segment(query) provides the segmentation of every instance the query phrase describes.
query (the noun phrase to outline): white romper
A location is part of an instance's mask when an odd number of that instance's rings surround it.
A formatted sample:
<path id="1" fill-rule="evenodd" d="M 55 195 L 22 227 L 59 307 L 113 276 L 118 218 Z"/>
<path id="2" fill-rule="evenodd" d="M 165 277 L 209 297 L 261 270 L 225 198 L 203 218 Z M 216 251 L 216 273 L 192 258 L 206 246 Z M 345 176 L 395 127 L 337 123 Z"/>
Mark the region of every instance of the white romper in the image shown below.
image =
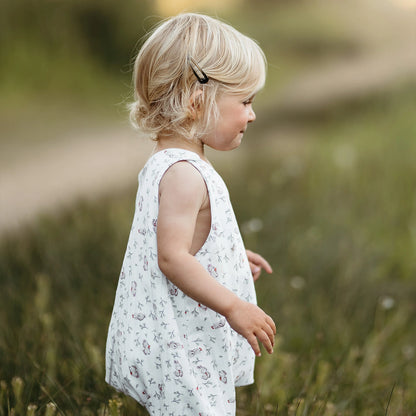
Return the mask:
<path id="1" fill-rule="evenodd" d="M 133 222 L 119 280 L 108 334 L 106 350 L 106 381 L 120 391 L 132 397 L 148 409 L 149 415 L 184 416 L 234 416 L 236 411 L 235 396 L 235 387 L 253 383 L 254 354 L 247 340 L 233 330 L 223 316 L 188 297 L 165 277 L 158 267 L 156 231 L 157 227 L 159 183 L 166 170 L 177 161 L 188 161 L 200 172 L 207 186 L 211 208 L 211 227 L 207 240 L 195 256 L 208 272 L 223 285 L 248 302 L 256 303 L 254 284 L 243 243 L 224 182 L 210 164 L 204 161 L 195 153 L 180 149 L 166 149 L 151 156 L 139 175 L 139 184 Z"/>

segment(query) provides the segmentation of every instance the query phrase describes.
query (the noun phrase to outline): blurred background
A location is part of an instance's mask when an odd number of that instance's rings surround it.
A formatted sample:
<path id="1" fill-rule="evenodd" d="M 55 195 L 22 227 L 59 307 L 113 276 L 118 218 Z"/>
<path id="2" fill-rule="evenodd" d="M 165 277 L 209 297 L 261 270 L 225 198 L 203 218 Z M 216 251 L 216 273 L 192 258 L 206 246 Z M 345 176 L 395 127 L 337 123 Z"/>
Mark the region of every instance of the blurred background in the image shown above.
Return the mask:
<path id="1" fill-rule="evenodd" d="M 182 11 L 200 11 L 221 18 L 259 42 L 268 57 L 268 82 L 255 101 L 257 120 L 246 133 L 241 148 L 230 153 L 208 153 L 214 164 L 226 181 L 247 247 L 263 254 L 276 270 L 272 276 L 263 276 L 257 285 L 259 302 L 279 323 L 278 348 L 273 356 L 258 359 L 256 385 L 239 390 L 238 415 L 413 415 L 416 408 L 416 281 L 416 121 L 416 2 L 412 0 L 352 0 L 348 2 L 267 0 L 192 1 L 100 0 L 1 0 L 0 15 L 0 305 L 0 415 L 81 415 L 146 414 L 133 401 L 117 394 L 104 383 L 104 343 L 118 276 L 134 209 L 137 174 L 152 149 L 152 143 L 129 127 L 126 105 L 131 98 L 131 64 L 144 36 L 159 20 Z"/>

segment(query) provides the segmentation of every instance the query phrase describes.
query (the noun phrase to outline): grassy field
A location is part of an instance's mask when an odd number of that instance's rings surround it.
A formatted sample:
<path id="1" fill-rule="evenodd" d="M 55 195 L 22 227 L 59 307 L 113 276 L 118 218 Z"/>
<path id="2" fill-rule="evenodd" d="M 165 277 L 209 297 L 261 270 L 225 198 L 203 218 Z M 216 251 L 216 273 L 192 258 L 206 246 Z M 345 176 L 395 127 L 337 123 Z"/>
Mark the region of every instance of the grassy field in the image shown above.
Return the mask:
<path id="1" fill-rule="evenodd" d="M 265 254 L 276 271 L 272 276 L 263 276 L 257 285 L 259 302 L 278 322 L 278 347 L 272 356 L 263 355 L 256 364 L 256 385 L 238 390 L 238 415 L 392 415 L 414 415 L 416 407 L 416 285 L 415 281 L 416 209 L 416 126 L 412 120 L 416 109 L 413 87 L 399 91 L 393 96 L 352 109 L 319 124 L 310 124 L 307 136 L 285 146 L 276 126 L 276 138 L 269 130 L 262 140 L 249 136 L 242 149 L 240 166 L 219 166 L 228 185 L 248 247 Z M 145 415 L 133 401 L 117 394 L 104 383 L 104 346 L 114 293 L 134 206 L 134 191 L 110 197 L 95 203 L 78 202 L 72 209 L 53 217 L 44 217 L 20 234 L 4 236 L 0 246 L 0 415 Z"/>
<path id="2" fill-rule="evenodd" d="M 263 276 L 257 285 L 259 302 L 278 322 L 278 345 L 273 356 L 263 355 L 256 363 L 256 385 L 238 390 L 238 415 L 416 416 L 416 161 L 415 86 L 406 86 L 387 96 L 383 95 L 306 120 L 297 119 L 288 131 L 271 119 L 266 121 L 264 130 L 250 128 L 235 163 L 218 163 L 218 169 L 227 182 L 247 246 L 268 258 L 275 270 L 273 276 Z M 0 416 L 53 415 L 83 416 L 146 415 L 133 400 L 118 394 L 104 383 L 104 345 L 119 272 L 134 208 L 134 189 L 127 193 L 118 193 L 94 203 L 79 200 L 70 210 L 42 218 L 21 232 L 0 237 Z M 99 125 L 103 119 L 117 119 L 129 90 L 129 62 L 137 39 L 157 20 L 149 2 L 128 1 L 122 9 L 112 1 L 80 0 L 61 3 L 5 0 L 0 18 L 0 33 L 6 47 L 1 48 L 0 153 L 13 146 L 17 149 L 60 139 L 74 126 Z M 265 106 L 289 80 L 319 63 L 364 54 L 376 37 L 381 45 L 399 31 L 395 22 L 347 12 L 323 2 L 275 2 L 261 1 L 239 8 L 229 18 L 239 29 L 259 40 L 269 59 L 269 87 L 259 98 Z M 391 31 L 383 38 L 384 26 Z"/>

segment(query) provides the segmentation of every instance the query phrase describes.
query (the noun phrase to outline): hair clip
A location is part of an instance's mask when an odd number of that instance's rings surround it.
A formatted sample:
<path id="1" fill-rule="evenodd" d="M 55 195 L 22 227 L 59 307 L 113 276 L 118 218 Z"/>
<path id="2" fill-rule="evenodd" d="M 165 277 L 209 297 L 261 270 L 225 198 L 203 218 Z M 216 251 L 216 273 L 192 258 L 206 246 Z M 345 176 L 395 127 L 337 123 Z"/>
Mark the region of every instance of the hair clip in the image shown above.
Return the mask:
<path id="1" fill-rule="evenodd" d="M 189 64 L 194 74 L 198 80 L 200 84 L 206 84 L 209 80 L 208 76 L 205 73 L 195 61 L 192 57 L 188 56 Z M 199 75 L 196 70 L 197 69 L 200 73 Z M 197 68 L 195 69 L 194 66 Z"/>

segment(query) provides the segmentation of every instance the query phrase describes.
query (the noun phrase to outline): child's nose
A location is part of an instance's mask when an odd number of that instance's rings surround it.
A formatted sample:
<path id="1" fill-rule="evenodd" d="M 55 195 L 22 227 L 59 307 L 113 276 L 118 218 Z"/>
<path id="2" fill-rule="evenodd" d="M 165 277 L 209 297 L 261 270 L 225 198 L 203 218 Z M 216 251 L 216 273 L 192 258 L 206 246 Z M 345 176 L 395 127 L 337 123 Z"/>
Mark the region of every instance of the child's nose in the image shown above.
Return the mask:
<path id="1" fill-rule="evenodd" d="M 249 118 L 248 117 L 248 122 L 254 122 L 256 119 L 256 115 L 252 107 L 250 107 Z"/>

